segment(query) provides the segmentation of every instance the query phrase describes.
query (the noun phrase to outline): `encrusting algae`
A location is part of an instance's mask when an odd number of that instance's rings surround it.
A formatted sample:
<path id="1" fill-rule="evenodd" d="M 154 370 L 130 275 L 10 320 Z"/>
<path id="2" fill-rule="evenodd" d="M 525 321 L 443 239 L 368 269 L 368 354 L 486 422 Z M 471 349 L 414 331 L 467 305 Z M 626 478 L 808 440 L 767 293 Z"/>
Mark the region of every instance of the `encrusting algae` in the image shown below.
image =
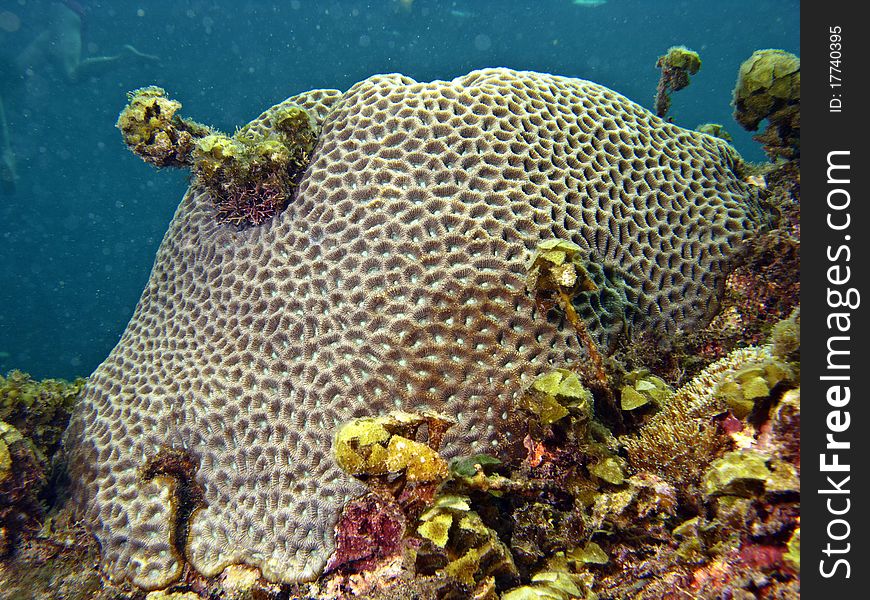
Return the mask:
<path id="1" fill-rule="evenodd" d="M 307 166 L 320 128 L 302 107 L 290 105 L 282 106 L 271 115 L 269 128 L 247 126 L 228 136 L 211 128 L 180 116 L 181 103 L 168 98 L 162 88 L 152 86 L 129 92 L 127 104 L 120 114 L 116 125 L 129 149 L 145 161 L 158 167 L 191 168 L 194 184 L 207 190 L 217 211 L 216 219 L 220 222 L 241 226 L 261 225 L 284 209 L 292 196 L 300 176 Z"/>
<path id="2" fill-rule="evenodd" d="M 671 104 L 671 93 L 681 90 L 689 85 L 691 75 L 695 75 L 700 69 L 701 61 L 698 53 L 683 46 L 675 46 L 668 49 L 666 54 L 658 58 L 656 65 L 661 71 L 654 102 L 655 111 L 658 116 L 664 118 L 669 111 Z"/>
<path id="3" fill-rule="evenodd" d="M 781 157 L 790 159 L 799 157 L 800 151 L 800 59 L 792 54 L 781 50 L 770 49 L 757 51 L 740 66 L 736 85 L 733 92 L 734 119 L 746 130 L 755 131 L 763 120 L 767 119 L 768 123 L 766 130 L 754 138 L 763 144 L 765 150 L 772 160 Z"/>

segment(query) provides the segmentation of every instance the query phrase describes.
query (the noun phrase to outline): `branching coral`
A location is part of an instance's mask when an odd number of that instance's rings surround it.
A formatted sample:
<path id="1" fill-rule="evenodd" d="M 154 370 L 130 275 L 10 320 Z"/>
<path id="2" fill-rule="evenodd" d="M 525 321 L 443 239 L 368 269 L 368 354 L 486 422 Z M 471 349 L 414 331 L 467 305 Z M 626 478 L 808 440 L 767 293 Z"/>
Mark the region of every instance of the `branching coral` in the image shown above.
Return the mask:
<path id="1" fill-rule="evenodd" d="M 749 348 L 736 351 L 727 357 L 713 364 L 670 397 L 662 410 L 652 417 L 640 430 L 636 436 L 624 436 L 622 440 L 626 448 L 631 465 L 636 469 L 656 474 L 675 484 L 689 496 L 698 484 L 705 465 L 727 447 L 728 442 L 713 417 L 726 409 L 724 401 L 713 392 L 719 385 L 741 369 L 771 359 L 767 349 Z"/>

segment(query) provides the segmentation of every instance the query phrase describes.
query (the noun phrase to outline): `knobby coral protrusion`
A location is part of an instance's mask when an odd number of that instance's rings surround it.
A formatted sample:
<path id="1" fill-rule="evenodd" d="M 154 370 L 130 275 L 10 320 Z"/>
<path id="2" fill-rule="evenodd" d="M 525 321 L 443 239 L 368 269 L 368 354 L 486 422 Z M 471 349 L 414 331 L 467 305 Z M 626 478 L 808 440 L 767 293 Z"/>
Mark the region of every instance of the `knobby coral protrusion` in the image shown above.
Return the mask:
<path id="1" fill-rule="evenodd" d="M 121 131 L 124 142 L 132 152 L 148 163 L 158 167 L 189 167 L 192 163 L 192 152 L 198 140 L 213 132 L 209 127 L 190 120 L 181 118 L 178 112 L 182 107 L 181 103 L 166 96 L 166 91 L 154 85 L 128 92 L 128 103 L 121 112 L 115 125 Z"/>
<path id="2" fill-rule="evenodd" d="M 302 108 L 291 104 L 279 106 L 271 115 L 265 128 L 244 127 L 231 137 L 204 125 L 180 117 L 181 102 L 167 98 L 164 89 L 152 86 L 129 93 L 129 103 L 120 114 L 117 124 L 128 147 L 145 161 L 159 167 L 188 167 L 192 169 L 193 183 L 206 189 L 217 211 L 216 220 L 238 226 L 263 224 L 284 209 L 309 161 L 318 133 L 317 122 Z"/>
<path id="3" fill-rule="evenodd" d="M 769 49 L 754 52 L 751 57 L 741 64 L 736 85 L 733 94 L 734 117 L 743 128 L 749 131 L 755 131 L 763 120 L 767 119 L 768 125 L 764 132 L 754 138 L 764 145 L 765 151 L 772 160 L 778 157 L 789 159 L 800 157 L 800 58 L 782 50 Z"/>
<path id="4" fill-rule="evenodd" d="M 655 98 L 654 105 L 657 116 L 664 118 L 667 114 L 671 105 L 671 93 L 682 89 L 689 85 L 690 81 L 689 76 L 697 73 L 701 66 L 701 61 L 697 53 L 682 46 L 676 46 L 670 48 L 666 54 L 658 58 L 656 65 L 661 71 Z"/>

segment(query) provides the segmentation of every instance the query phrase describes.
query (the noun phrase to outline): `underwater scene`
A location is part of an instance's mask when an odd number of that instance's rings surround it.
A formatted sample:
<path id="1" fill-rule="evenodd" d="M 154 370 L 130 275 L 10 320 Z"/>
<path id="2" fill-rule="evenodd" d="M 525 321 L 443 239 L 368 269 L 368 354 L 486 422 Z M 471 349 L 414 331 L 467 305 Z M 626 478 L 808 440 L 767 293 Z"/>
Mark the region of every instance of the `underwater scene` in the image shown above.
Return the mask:
<path id="1" fill-rule="evenodd" d="M 2 0 L 0 12 L 0 600 L 575 599 L 799 598 L 800 594 L 800 7 L 798 1 L 568 0 L 176 0 Z"/>

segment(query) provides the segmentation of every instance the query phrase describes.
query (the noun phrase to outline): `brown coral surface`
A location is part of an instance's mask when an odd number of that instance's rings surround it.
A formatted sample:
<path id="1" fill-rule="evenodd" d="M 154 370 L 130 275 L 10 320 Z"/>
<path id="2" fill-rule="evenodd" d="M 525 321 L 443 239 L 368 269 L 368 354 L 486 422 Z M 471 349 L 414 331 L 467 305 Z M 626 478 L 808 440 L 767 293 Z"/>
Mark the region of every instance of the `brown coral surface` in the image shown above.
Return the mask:
<path id="1" fill-rule="evenodd" d="M 576 359 L 580 351 L 572 329 L 538 314 L 525 288 L 527 255 L 541 240 L 559 238 L 575 242 L 599 268 L 598 288 L 578 310 L 603 348 L 617 333 L 669 335 L 707 319 L 732 256 L 763 221 L 752 192 L 736 174 L 740 157 L 723 141 L 670 125 L 615 92 L 586 81 L 493 68 L 446 82 L 418 83 L 401 75 L 372 76 L 342 95 L 333 91 L 310 92 L 289 100 L 309 110 L 324 128 L 295 200 L 273 221 L 242 231 L 217 223 L 212 202 L 201 189 L 192 188 L 183 200 L 158 253 L 148 285 L 122 339 L 88 383 L 65 439 L 77 508 L 101 543 L 103 563 L 109 574 L 147 588 L 162 587 L 180 576 L 184 560 L 206 576 L 238 563 L 259 567 L 269 580 L 296 581 L 316 577 L 334 549 L 333 528 L 343 505 L 363 489 L 336 466 L 331 447 L 337 423 L 396 410 L 438 410 L 458 419 L 444 441 L 444 454 L 495 452 L 513 442 L 508 411 L 533 376 Z M 183 471 L 144 480 L 143 468 L 168 451 L 190 456 L 197 485 L 181 481 Z M 191 507 L 182 490 L 202 489 L 201 499 Z M 174 522 L 192 510 L 187 528 Z"/>

